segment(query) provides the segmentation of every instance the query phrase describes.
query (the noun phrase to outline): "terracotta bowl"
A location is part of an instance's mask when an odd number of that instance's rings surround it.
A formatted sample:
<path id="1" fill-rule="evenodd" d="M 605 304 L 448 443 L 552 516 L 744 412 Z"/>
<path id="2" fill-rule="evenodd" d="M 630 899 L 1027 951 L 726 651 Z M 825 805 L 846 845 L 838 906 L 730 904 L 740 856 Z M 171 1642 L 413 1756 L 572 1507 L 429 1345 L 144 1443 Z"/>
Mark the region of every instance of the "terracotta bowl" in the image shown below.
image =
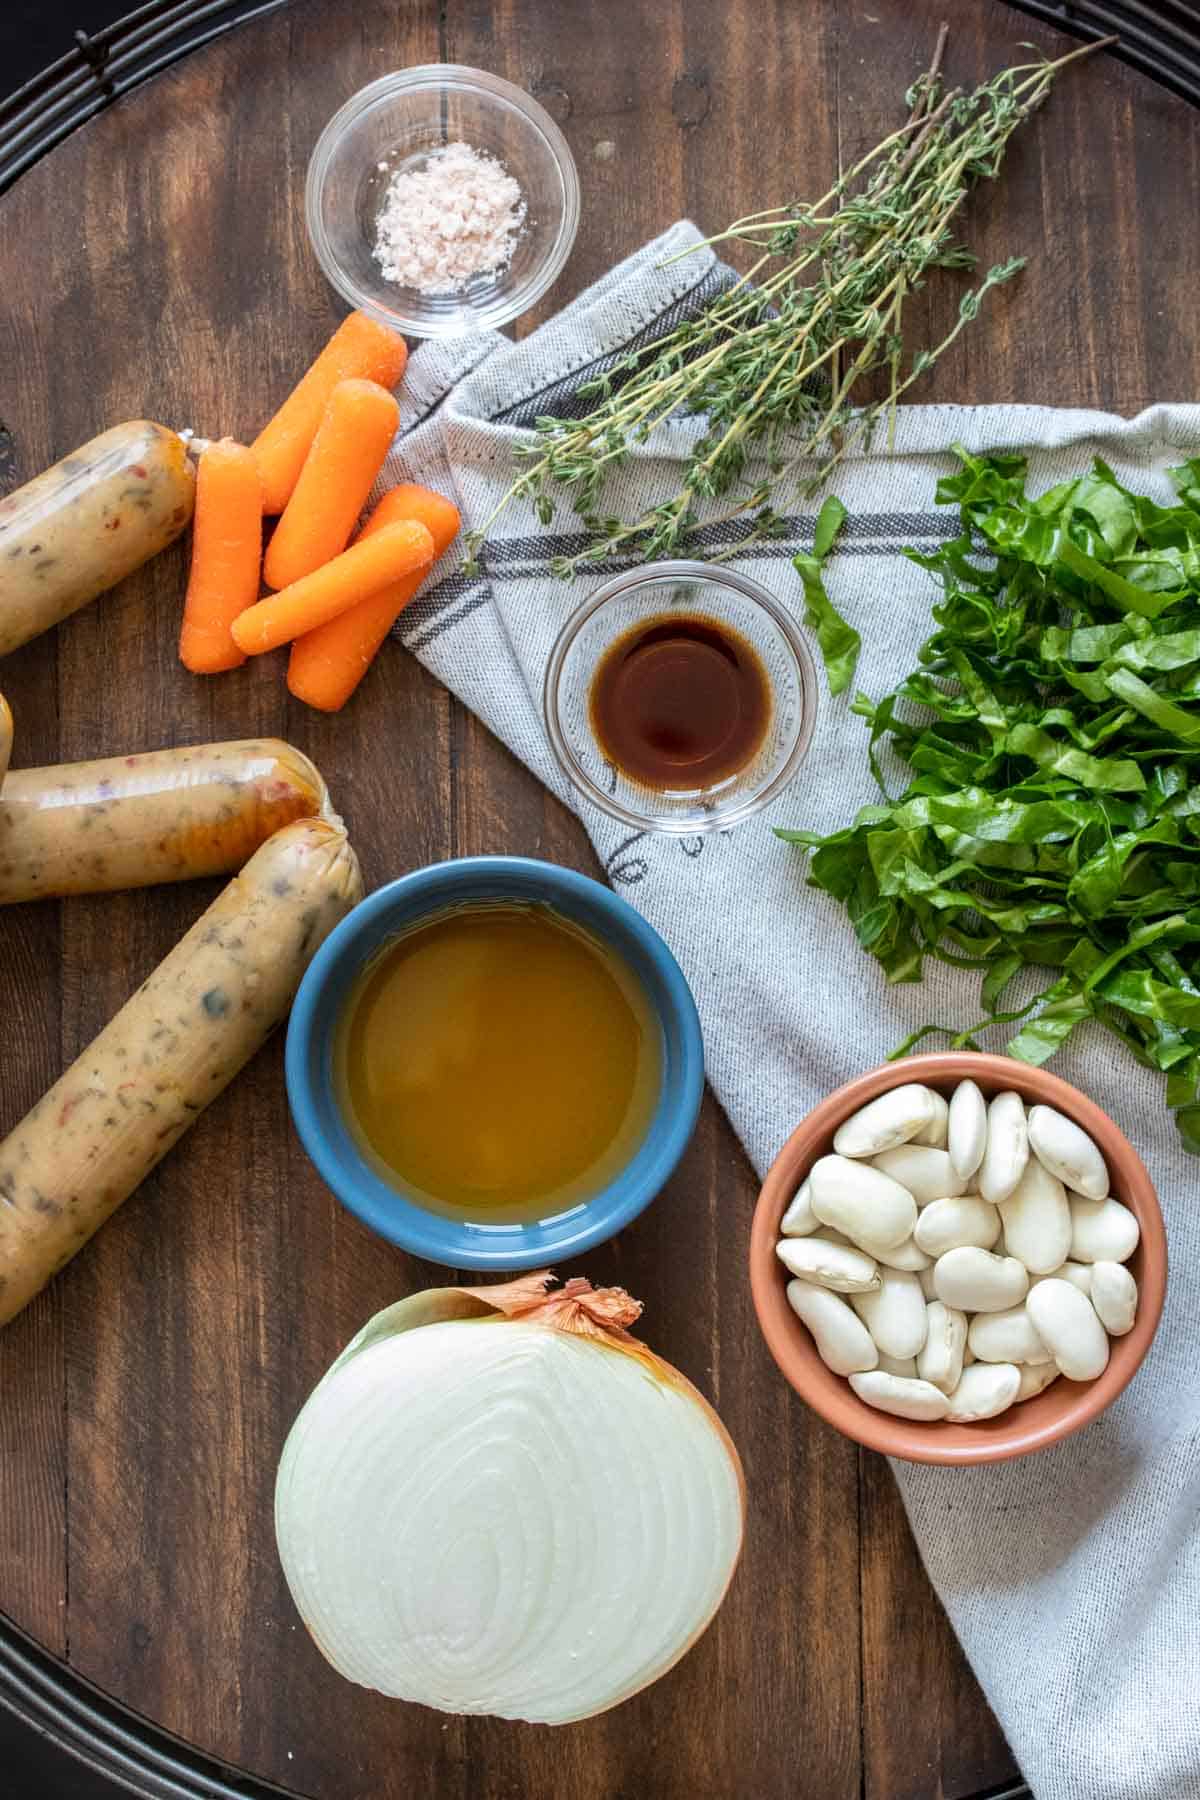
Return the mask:
<path id="1" fill-rule="evenodd" d="M 1111 1118 L 1073 1086 L 1049 1072 L 1000 1055 L 960 1052 L 910 1057 L 876 1069 L 836 1090 L 800 1123 L 769 1170 L 756 1207 L 750 1247 L 750 1282 L 760 1326 L 776 1363 L 802 1398 L 840 1432 L 869 1448 L 912 1461 L 945 1464 L 975 1464 L 1024 1456 L 1063 1439 L 1095 1419 L 1129 1383 L 1145 1355 L 1159 1322 L 1166 1287 L 1167 1253 L 1164 1224 L 1154 1188 L 1139 1156 Z M 1097 1380 L 1080 1384 L 1060 1378 L 1045 1391 L 993 1419 L 968 1425 L 914 1422 L 879 1412 L 860 1401 L 845 1379 L 832 1373 L 818 1357 L 812 1339 L 786 1300 L 788 1273 L 775 1254 L 781 1216 L 815 1160 L 831 1151 L 834 1132 L 844 1119 L 882 1092 L 908 1082 L 923 1082 L 949 1097 L 958 1081 L 972 1077 L 987 1097 L 1008 1088 L 1020 1092 L 1027 1105 L 1042 1101 L 1070 1117 L 1091 1135 L 1108 1162 L 1112 1193 L 1137 1215 L 1141 1231 L 1140 1244 L 1128 1264 L 1140 1287 L 1136 1324 L 1126 1336 L 1112 1339 L 1108 1366 Z"/>

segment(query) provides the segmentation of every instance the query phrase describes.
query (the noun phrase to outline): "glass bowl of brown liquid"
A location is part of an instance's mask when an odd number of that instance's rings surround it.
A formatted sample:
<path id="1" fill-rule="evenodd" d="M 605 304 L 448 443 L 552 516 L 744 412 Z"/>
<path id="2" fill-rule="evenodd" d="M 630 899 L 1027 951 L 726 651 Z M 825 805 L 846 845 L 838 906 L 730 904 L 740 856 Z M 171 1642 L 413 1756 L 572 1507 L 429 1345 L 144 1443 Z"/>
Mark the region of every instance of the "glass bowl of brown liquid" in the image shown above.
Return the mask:
<path id="1" fill-rule="evenodd" d="M 730 828 L 774 801 L 795 776 L 811 739 L 817 708 L 817 675 L 811 654 L 793 617 L 765 587 L 741 573 L 693 561 L 667 561 L 626 572 L 605 584 L 571 615 L 552 649 L 544 685 L 544 712 L 553 753 L 576 791 L 598 808 L 632 828 L 682 836 Z"/>

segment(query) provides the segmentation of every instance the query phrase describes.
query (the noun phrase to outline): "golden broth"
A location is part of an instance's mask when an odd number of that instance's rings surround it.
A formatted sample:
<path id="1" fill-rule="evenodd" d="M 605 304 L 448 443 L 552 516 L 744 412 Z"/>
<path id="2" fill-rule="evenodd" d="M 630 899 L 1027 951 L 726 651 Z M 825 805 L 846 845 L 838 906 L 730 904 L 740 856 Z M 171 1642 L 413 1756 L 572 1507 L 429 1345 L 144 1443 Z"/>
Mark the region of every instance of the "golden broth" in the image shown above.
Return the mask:
<path id="1" fill-rule="evenodd" d="M 610 1181 L 634 1154 L 654 1112 L 661 1081 L 660 1029 L 646 995 L 624 960 L 589 933 L 542 904 L 498 901 L 449 909 L 414 926 L 381 951 L 359 978 L 340 1023 L 334 1049 L 338 1085 L 351 1125 L 373 1164 L 423 1205 L 495 1223 L 544 1218 L 584 1201 Z"/>

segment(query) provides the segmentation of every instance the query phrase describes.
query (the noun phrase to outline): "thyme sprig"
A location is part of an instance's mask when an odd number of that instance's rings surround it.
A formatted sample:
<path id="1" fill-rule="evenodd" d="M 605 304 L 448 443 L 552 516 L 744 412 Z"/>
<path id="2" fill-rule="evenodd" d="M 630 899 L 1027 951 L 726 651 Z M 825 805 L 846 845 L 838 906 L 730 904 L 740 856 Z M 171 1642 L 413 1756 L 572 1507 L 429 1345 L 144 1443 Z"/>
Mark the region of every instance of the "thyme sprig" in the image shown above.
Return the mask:
<path id="1" fill-rule="evenodd" d="M 973 268 L 976 258 L 954 236 L 951 223 L 975 182 L 997 177 L 1009 138 L 1046 97 L 1059 70 L 1102 45 L 1088 44 L 1058 59 L 1015 65 L 970 92 L 944 88 L 940 69 L 948 29 L 943 25 L 930 67 L 907 92 L 908 120 L 847 170 L 817 201 L 773 207 L 740 219 L 704 243 L 741 242 L 757 252 L 745 274 L 692 318 L 648 345 L 628 352 L 579 391 L 598 403 L 582 421 L 539 417 L 534 440 L 516 451 L 525 466 L 479 530 L 467 534 L 469 572 L 499 515 L 517 496 L 530 499 L 543 525 L 552 522 L 557 490 L 565 491 L 591 540 L 578 554 L 554 559 L 554 573 L 569 577 L 585 565 L 633 553 L 650 560 L 685 552 L 701 527 L 744 517 L 747 530 L 725 556 L 785 529 L 775 504 L 781 493 L 808 494 L 819 488 L 852 445 L 869 440 L 884 413 L 891 442 L 897 402 L 977 316 L 985 295 L 1025 266 L 1020 256 L 995 265 L 962 297 L 954 326 L 934 346 L 906 355 L 903 309 L 933 268 Z M 602 511 L 606 481 L 660 425 L 693 415 L 706 418 L 705 433 L 691 451 L 679 493 L 630 520 Z M 886 395 L 860 404 L 857 397 L 868 375 L 884 370 Z"/>

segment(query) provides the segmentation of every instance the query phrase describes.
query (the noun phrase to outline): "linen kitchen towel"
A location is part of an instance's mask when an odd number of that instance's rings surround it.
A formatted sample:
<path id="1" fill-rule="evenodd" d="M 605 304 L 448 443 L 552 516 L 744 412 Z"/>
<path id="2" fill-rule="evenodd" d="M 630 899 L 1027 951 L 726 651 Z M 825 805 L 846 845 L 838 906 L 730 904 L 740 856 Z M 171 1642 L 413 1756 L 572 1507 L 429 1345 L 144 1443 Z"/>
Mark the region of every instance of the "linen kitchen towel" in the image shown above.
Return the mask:
<path id="1" fill-rule="evenodd" d="M 1198 1800 L 1200 1789 L 1200 1225 L 1200 1164 L 1182 1153 L 1155 1078 L 1098 1029 L 1080 1031 L 1052 1066 L 1119 1118 L 1148 1164 L 1166 1212 L 1173 1273 L 1161 1330 L 1138 1380 L 1098 1422 L 1060 1447 L 1020 1462 L 962 1471 L 897 1464 L 896 1472 L 926 1565 L 1038 1800 Z M 977 1016 L 978 975 L 930 962 L 922 985 L 889 988 L 831 897 L 805 886 L 806 858 L 771 835 L 772 824 L 834 830 L 874 797 L 863 722 L 823 688 L 815 736 L 797 782 L 768 810 L 729 833 L 670 839 L 635 833 L 579 807 L 610 882 L 656 926 L 676 953 L 700 1005 L 711 1083 L 759 1171 L 765 1170 L 794 1123 L 833 1087 L 873 1065 L 926 1019 L 966 1026 Z M 902 408 L 892 452 L 850 454 L 830 483 L 850 512 L 827 569 L 828 590 L 864 640 L 856 685 L 878 698 L 908 670 L 929 627 L 932 578 L 899 554 L 905 544 L 928 549 L 957 532 L 957 513 L 934 506 L 935 480 L 955 466 L 947 447 L 1027 449 L 1036 491 L 1084 470 L 1097 452 L 1132 486 L 1171 497 L 1165 467 L 1200 450 L 1200 406 L 1156 406 L 1129 421 L 1097 412 L 1017 406 Z M 404 474 L 456 490 L 467 526 L 481 525 L 514 477 L 513 453 L 538 415 L 581 416 L 591 405 L 576 390 L 628 346 L 657 336 L 732 279 L 706 248 L 662 267 L 699 235 L 684 222 L 620 266 L 520 345 L 492 336 L 420 348 L 408 366 L 402 431 L 380 487 Z M 550 575 L 550 558 L 581 545 L 569 505 L 546 526 L 519 500 L 497 522 L 478 577 L 463 576 L 455 548 L 400 623 L 402 641 L 555 791 L 571 804 L 543 731 L 539 696 L 550 647 L 567 616 L 613 569 L 590 570 L 569 585 Z M 703 428 L 695 419 L 662 428 L 615 477 L 614 508 L 628 516 L 677 492 L 680 461 Z M 816 503 L 796 512 L 783 539 L 754 545 L 733 560 L 802 617 L 802 590 L 789 558 L 811 544 Z M 730 1254 L 743 1256 L 746 1221 L 730 1220 Z M 710 536 L 727 549 L 745 528 L 726 524 Z"/>

